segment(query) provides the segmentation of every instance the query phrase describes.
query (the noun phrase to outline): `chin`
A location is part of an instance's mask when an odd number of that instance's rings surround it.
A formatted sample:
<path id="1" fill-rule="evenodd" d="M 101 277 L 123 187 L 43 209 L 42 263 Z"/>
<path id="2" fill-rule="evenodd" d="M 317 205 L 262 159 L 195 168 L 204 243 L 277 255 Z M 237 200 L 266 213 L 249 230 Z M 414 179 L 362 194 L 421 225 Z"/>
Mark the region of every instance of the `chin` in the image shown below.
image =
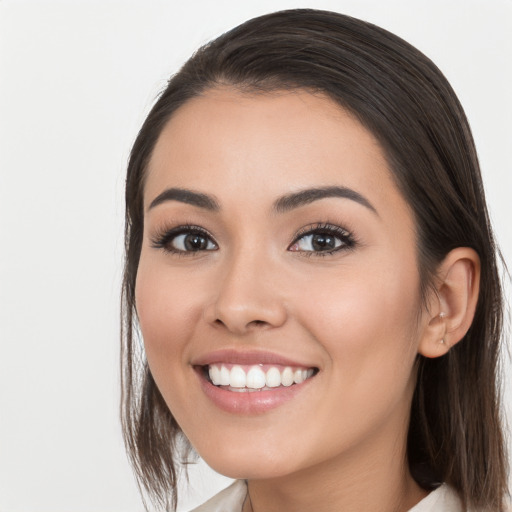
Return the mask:
<path id="1" fill-rule="evenodd" d="M 197 447 L 197 451 L 209 466 L 217 472 L 230 478 L 239 479 L 265 479 L 281 477 L 294 472 L 304 465 L 296 450 L 293 457 L 285 450 L 281 449 L 279 445 L 271 445 L 267 442 L 262 443 L 249 436 L 240 442 L 221 442 L 210 445 L 204 450 L 201 446 Z"/>
<path id="2" fill-rule="evenodd" d="M 210 458 L 204 458 L 207 464 L 215 471 L 229 478 L 250 480 L 267 479 L 281 477 L 292 472 L 289 467 L 284 467 L 280 463 L 275 464 L 273 461 L 263 460 L 256 460 L 252 459 L 241 460 L 242 456 L 235 459 L 217 457 L 215 456 Z"/>

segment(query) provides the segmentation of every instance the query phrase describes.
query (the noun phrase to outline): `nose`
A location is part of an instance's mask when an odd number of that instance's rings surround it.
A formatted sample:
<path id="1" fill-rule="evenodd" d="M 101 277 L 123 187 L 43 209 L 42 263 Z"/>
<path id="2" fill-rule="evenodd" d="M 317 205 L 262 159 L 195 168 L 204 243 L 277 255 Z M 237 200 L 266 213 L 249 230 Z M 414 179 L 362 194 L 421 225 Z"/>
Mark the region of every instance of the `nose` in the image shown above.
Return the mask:
<path id="1" fill-rule="evenodd" d="M 280 327 L 286 322 L 287 314 L 286 307 L 277 282 L 278 271 L 269 259 L 259 257 L 254 254 L 245 256 L 240 255 L 225 262 L 225 267 L 219 275 L 213 301 L 206 308 L 205 313 L 206 321 L 217 327 L 222 327 L 237 335 L 242 335 L 259 330 Z"/>

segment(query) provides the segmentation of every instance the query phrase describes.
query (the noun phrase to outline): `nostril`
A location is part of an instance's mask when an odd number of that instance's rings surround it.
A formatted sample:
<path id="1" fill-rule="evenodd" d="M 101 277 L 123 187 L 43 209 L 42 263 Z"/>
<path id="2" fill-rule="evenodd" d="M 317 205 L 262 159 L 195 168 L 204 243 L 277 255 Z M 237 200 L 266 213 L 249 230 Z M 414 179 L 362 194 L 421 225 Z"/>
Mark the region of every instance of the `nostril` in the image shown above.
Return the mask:
<path id="1" fill-rule="evenodd" d="M 262 320 L 253 320 L 246 324 L 245 328 L 249 328 L 253 327 L 257 328 L 266 326 L 269 323 Z M 214 324 L 218 326 L 227 327 L 226 323 L 220 319 L 215 319 Z"/>
<path id="2" fill-rule="evenodd" d="M 262 330 L 268 328 L 281 326 L 286 321 L 286 313 L 282 305 L 273 303 L 271 304 L 260 302 L 236 304 L 235 301 L 223 301 L 219 299 L 204 309 L 204 320 L 213 327 L 226 329 L 234 333 L 241 334 L 250 330 Z"/>
<path id="3" fill-rule="evenodd" d="M 250 321 L 246 326 L 245 329 L 250 330 L 258 330 L 270 327 L 271 324 L 263 320 L 252 320 L 254 321 Z"/>

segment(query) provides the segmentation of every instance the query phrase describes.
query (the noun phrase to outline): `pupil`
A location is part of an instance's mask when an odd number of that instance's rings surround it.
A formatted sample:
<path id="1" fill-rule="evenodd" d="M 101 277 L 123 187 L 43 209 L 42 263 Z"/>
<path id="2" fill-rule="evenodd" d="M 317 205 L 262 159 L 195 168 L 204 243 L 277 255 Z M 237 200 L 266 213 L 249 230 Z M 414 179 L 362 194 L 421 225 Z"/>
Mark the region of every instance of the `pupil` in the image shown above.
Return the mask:
<path id="1" fill-rule="evenodd" d="M 315 234 L 312 241 L 312 245 L 314 249 L 320 251 L 328 249 L 333 249 L 335 246 L 335 240 L 332 235 L 324 234 Z"/>
<path id="2" fill-rule="evenodd" d="M 205 237 L 197 234 L 191 234 L 187 235 L 184 241 L 185 248 L 190 251 L 196 251 L 201 250 L 206 248 L 207 244 Z"/>

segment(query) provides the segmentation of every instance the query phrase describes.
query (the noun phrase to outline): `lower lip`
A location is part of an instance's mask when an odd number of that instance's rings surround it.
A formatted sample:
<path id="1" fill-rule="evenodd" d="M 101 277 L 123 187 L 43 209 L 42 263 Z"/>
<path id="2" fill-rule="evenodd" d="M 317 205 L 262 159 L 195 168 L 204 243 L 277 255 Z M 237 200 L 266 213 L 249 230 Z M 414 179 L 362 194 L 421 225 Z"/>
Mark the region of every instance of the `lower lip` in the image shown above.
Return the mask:
<path id="1" fill-rule="evenodd" d="M 197 369 L 197 373 L 199 377 L 202 389 L 205 394 L 216 406 L 225 411 L 234 414 L 248 415 L 255 414 L 261 414 L 274 409 L 292 400 L 305 389 L 314 377 L 312 377 L 300 384 L 294 384 L 288 387 L 283 386 L 270 390 L 246 392 L 234 392 L 216 386 L 206 379 L 201 369 Z"/>

